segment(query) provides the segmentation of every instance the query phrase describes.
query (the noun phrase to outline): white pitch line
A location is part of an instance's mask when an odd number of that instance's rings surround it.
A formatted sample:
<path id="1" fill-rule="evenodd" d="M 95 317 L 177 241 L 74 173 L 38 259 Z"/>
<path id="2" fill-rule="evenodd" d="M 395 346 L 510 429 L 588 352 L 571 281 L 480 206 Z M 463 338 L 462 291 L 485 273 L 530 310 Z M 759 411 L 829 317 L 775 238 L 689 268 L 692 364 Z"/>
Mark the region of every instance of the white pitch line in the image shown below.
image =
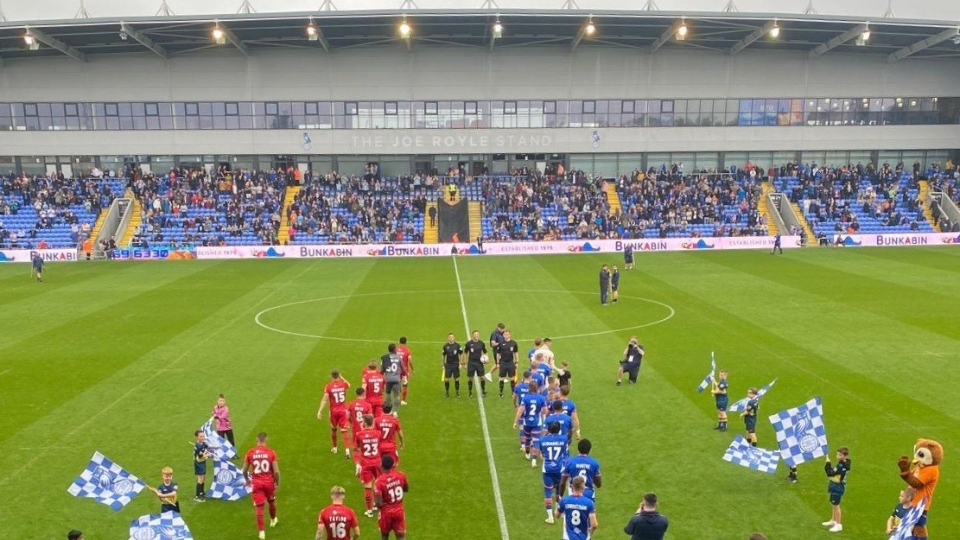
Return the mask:
<path id="1" fill-rule="evenodd" d="M 481 392 L 477 392 L 477 398 L 479 406 L 482 429 L 494 494 L 495 503 L 499 522 L 502 540 L 510 540 L 502 497 L 488 425 L 483 397 Z M 471 334 L 460 276 L 456 256 L 452 257 L 454 267 L 466 336 Z"/>

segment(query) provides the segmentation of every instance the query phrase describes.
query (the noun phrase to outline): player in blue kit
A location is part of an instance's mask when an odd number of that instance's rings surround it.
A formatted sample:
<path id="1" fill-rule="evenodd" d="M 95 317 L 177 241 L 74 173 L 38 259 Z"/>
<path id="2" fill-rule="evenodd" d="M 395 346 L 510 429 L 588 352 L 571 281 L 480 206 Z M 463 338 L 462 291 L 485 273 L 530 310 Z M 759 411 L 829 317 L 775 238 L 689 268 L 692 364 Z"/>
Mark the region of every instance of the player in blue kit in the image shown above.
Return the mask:
<path id="1" fill-rule="evenodd" d="M 741 415 L 744 419 L 747 435 L 747 439 L 753 447 L 757 447 L 757 440 L 756 431 L 758 408 L 757 390 L 751 387 L 748 391 L 748 400 L 745 411 Z"/>
<path id="2" fill-rule="evenodd" d="M 570 388 L 561 386 L 560 391 L 560 395 L 555 402 L 560 403 L 562 412 L 571 418 L 572 426 L 578 440 L 580 437 L 580 423 L 576 405 L 573 401 L 569 399 Z"/>
<path id="3" fill-rule="evenodd" d="M 561 433 L 562 429 L 558 422 L 547 422 L 548 432 L 539 442 L 540 453 L 543 457 L 543 465 L 542 469 L 543 477 L 545 506 L 547 514 L 546 523 L 550 524 L 554 523 L 553 505 L 554 501 L 554 493 L 559 494 L 563 467 L 569 455 L 569 446 L 567 436 Z"/>
<path id="4" fill-rule="evenodd" d="M 205 442 L 205 433 L 201 430 L 196 430 L 195 435 L 196 441 L 194 447 L 194 471 L 197 478 L 196 493 L 194 500 L 196 502 L 205 502 L 205 479 L 207 467 L 207 460 L 212 456 L 209 445 Z"/>
<path id="5" fill-rule="evenodd" d="M 523 436 L 523 450 L 526 457 L 531 460 L 531 467 L 536 467 L 537 457 L 539 453 L 538 446 L 541 429 L 546 412 L 546 398 L 540 393 L 536 382 L 530 381 L 529 386 L 529 391 L 521 400 L 517 410 L 514 426 L 521 429 Z"/>
<path id="6" fill-rule="evenodd" d="M 728 396 L 728 373 L 725 371 L 719 371 L 719 379 L 713 380 L 712 393 L 715 397 L 718 419 L 718 426 L 714 428 L 723 432 L 727 431 L 727 410 L 729 397 Z"/>
<path id="7" fill-rule="evenodd" d="M 598 527 L 598 521 L 596 515 L 595 502 L 585 494 L 585 486 L 586 482 L 583 477 L 576 477 L 571 483 L 571 494 L 564 497 L 558 503 L 556 513 L 558 517 L 562 515 L 564 522 L 564 540 L 588 540 Z"/>
<path id="8" fill-rule="evenodd" d="M 528 370 L 522 373 L 522 381 L 514 387 L 513 391 L 514 395 L 514 407 L 519 406 L 521 400 L 529 391 L 529 386 L 532 381 L 532 373 Z"/>
<path id="9" fill-rule="evenodd" d="M 568 442 L 572 439 L 573 429 L 573 421 L 571 417 L 563 412 L 563 404 L 558 400 L 552 403 L 549 408 L 549 414 L 544 421 L 544 425 L 549 426 L 555 423 L 559 425 L 560 430 L 560 434 L 567 438 Z"/>
<path id="10" fill-rule="evenodd" d="M 567 484 L 570 479 L 582 478 L 585 482 L 584 489 L 584 495 L 595 502 L 595 491 L 601 487 L 601 470 L 600 463 L 594 458 L 589 455 L 592 448 L 592 443 L 587 439 L 583 439 L 578 442 L 577 448 L 579 455 L 569 458 L 564 468 L 561 481 L 561 493 L 563 493 Z"/>

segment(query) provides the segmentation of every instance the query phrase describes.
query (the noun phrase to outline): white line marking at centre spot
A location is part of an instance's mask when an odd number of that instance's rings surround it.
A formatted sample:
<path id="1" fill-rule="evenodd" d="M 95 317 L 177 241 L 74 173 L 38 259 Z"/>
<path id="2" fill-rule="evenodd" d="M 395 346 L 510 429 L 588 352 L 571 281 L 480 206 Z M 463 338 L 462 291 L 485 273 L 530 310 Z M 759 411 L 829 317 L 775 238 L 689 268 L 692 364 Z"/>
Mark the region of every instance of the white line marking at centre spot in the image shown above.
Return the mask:
<path id="1" fill-rule="evenodd" d="M 481 392 L 477 392 L 477 398 L 480 410 L 480 416 L 485 445 L 493 488 L 501 535 L 503 540 L 510 539 L 499 482 L 488 425 L 483 397 Z M 453 261 L 465 331 L 466 337 L 471 334 L 460 276 L 456 257 L 454 256 Z"/>

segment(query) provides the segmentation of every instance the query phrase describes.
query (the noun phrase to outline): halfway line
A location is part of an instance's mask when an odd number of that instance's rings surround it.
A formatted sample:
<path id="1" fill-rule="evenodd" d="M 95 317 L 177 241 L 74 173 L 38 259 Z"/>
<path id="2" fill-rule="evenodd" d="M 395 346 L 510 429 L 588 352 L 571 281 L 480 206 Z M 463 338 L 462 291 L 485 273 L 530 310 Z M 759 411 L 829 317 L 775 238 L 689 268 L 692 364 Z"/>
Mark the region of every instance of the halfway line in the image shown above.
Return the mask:
<path id="1" fill-rule="evenodd" d="M 491 478 L 502 539 L 509 540 L 509 534 L 495 462 L 482 393 L 478 391 L 477 398 L 480 410 L 480 417 Z M 460 276 L 457 261 L 457 256 L 452 256 L 454 267 L 466 336 L 470 336 L 471 334 Z"/>

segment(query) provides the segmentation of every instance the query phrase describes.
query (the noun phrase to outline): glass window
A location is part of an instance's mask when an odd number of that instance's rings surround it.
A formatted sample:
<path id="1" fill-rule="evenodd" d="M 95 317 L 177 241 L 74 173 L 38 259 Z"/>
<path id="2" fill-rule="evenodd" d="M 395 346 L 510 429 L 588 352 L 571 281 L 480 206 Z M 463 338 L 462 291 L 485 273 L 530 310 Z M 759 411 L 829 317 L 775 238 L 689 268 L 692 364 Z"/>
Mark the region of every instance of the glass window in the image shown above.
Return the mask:
<path id="1" fill-rule="evenodd" d="M 264 104 L 264 115 L 271 115 L 276 116 L 279 112 L 279 108 L 278 103 L 274 102 L 268 102 Z"/>
<path id="2" fill-rule="evenodd" d="M 106 116 L 118 116 L 118 107 L 116 103 L 106 103 L 104 108 Z"/>
<path id="3" fill-rule="evenodd" d="M 76 103 L 66 103 L 64 107 L 66 116 L 78 116 L 78 107 Z"/>
<path id="4" fill-rule="evenodd" d="M 430 115 L 438 115 L 438 102 L 425 102 L 425 114 Z"/>
<path id="5" fill-rule="evenodd" d="M 543 105 L 544 107 L 544 112 L 547 114 L 554 114 L 557 112 L 556 107 L 556 101 L 545 101 Z"/>
<path id="6" fill-rule="evenodd" d="M 224 104 L 224 109 L 225 115 L 230 116 L 239 116 L 239 107 L 238 103 L 232 102 L 228 102 Z"/>
<path id="7" fill-rule="evenodd" d="M 596 112 L 596 101 L 582 101 L 582 112 L 592 114 Z"/>
<path id="8" fill-rule="evenodd" d="M 198 116 L 199 112 L 199 107 L 198 103 L 185 103 L 185 116 Z"/>
<path id="9" fill-rule="evenodd" d="M 344 105 L 344 114 L 348 116 L 356 116 L 358 113 L 358 106 L 357 102 L 346 102 Z"/>
<path id="10" fill-rule="evenodd" d="M 384 102 L 384 114 L 389 115 L 398 115 L 398 102 Z"/>
<path id="11" fill-rule="evenodd" d="M 33 103 L 25 103 L 24 106 L 24 114 L 27 116 L 38 116 L 38 109 L 37 104 Z"/>
<path id="12" fill-rule="evenodd" d="M 633 113 L 634 111 L 634 101 L 623 101 L 622 104 L 622 112 L 625 113 Z"/>
<path id="13" fill-rule="evenodd" d="M 159 116 L 159 108 L 157 103 L 145 103 L 145 112 L 146 116 Z"/>
<path id="14" fill-rule="evenodd" d="M 469 101 L 464 103 L 464 110 L 465 114 L 473 115 L 477 113 L 477 102 L 473 101 Z"/>
<path id="15" fill-rule="evenodd" d="M 225 102 L 213 102 L 211 105 L 212 115 L 217 116 L 221 116 L 219 117 L 225 116 Z"/>
<path id="16" fill-rule="evenodd" d="M 504 104 L 504 114 L 517 114 L 517 101 L 505 101 Z"/>

